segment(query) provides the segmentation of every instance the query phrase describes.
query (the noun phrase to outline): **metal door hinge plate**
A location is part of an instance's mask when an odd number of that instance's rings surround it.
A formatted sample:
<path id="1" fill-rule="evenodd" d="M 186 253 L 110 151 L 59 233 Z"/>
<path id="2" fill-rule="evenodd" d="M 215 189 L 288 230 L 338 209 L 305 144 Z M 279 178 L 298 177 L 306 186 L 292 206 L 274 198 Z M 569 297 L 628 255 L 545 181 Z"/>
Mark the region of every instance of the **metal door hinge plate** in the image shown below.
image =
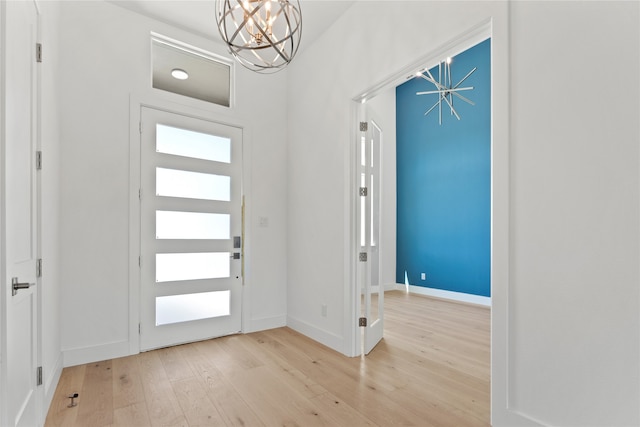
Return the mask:
<path id="1" fill-rule="evenodd" d="M 35 385 L 39 386 L 43 384 L 43 371 L 42 366 L 39 366 L 37 369 L 36 378 L 37 376 L 36 380 L 37 384 Z"/>
<path id="2" fill-rule="evenodd" d="M 362 131 L 364 132 L 368 130 L 368 122 L 360 122 L 359 127 L 360 131 Z"/>
<path id="3" fill-rule="evenodd" d="M 36 277 L 42 277 L 42 259 L 38 259 L 36 262 Z"/>
<path id="4" fill-rule="evenodd" d="M 362 327 L 366 327 L 367 325 L 367 318 L 365 317 L 360 317 L 359 320 L 359 326 Z"/>
<path id="5" fill-rule="evenodd" d="M 360 187 L 359 190 L 359 195 L 361 196 L 365 196 L 365 198 L 368 194 L 368 188 L 366 187 Z"/>
<path id="6" fill-rule="evenodd" d="M 36 61 L 39 63 L 43 62 L 42 61 L 42 44 L 40 43 L 36 43 Z"/>
<path id="7" fill-rule="evenodd" d="M 36 170 L 41 170 L 42 168 L 42 151 L 36 151 Z"/>
<path id="8" fill-rule="evenodd" d="M 367 252 L 360 252 L 359 255 L 359 261 L 362 262 L 366 262 L 367 260 Z"/>

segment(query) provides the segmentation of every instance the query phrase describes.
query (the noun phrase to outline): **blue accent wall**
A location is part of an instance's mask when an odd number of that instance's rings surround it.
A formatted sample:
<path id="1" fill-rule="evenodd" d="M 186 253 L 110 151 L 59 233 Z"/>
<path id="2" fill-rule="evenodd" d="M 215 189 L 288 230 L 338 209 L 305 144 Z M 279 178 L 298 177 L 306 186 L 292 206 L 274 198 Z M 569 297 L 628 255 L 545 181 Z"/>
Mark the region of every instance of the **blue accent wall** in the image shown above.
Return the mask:
<path id="1" fill-rule="evenodd" d="M 472 106 L 454 97 L 454 106 L 462 120 L 457 120 L 443 102 L 442 126 L 438 124 L 438 107 L 425 117 L 424 113 L 438 100 L 438 94 L 417 96 L 415 92 L 434 90 L 434 85 L 421 78 L 414 78 L 396 88 L 397 176 L 397 243 L 396 282 L 419 286 L 490 297 L 491 140 L 491 45 L 489 39 L 453 57 L 451 66 L 452 78 L 454 85 L 473 68 L 478 68 L 461 86 L 474 86 L 473 90 L 460 93 L 476 104 Z M 438 80 L 438 66 L 429 71 Z M 426 280 L 421 280 L 421 273 L 426 273 Z"/>

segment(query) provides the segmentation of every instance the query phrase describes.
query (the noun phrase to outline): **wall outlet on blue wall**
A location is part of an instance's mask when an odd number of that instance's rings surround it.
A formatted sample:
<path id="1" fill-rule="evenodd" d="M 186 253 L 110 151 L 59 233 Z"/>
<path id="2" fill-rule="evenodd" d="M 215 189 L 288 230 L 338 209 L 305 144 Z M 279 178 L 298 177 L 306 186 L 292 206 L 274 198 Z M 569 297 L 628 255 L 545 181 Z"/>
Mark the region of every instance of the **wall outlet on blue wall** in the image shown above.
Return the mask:
<path id="1" fill-rule="evenodd" d="M 426 273 L 421 273 L 421 280 L 426 280 Z"/>

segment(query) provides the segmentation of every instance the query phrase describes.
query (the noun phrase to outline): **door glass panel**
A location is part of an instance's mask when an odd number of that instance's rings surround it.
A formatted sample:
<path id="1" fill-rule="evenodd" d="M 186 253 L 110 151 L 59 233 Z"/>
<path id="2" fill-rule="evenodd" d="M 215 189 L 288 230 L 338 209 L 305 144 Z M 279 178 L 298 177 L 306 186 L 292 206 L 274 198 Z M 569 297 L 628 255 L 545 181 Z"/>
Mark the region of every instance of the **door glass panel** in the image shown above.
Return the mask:
<path id="1" fill-rule="evenodd" d="M 231 178 L 227 176 L 160 168 L 156 168 L 156 195 L 161 196 L 224 201 L 230 201 L 231 189 Z"/>
<path id="2" fill-rule="evenodd" d="M 156 124 L 156 151 L 162 153 L 226 163 L 231 163 L 231 140 L 224 137 L 187 130 L 160 124 Z"/>
<path id="3" fill-rule="evenodd" d="M 156 297 L 156 326 L 189 321 L 211 318 L 230 315 L 230 290 L 220 291 Z"/>
<path id="4" fill-rule="evenodd" d="M 366 244 L 366 222 L 365 218 L 366 212 L 366 197 L 360 196 L 360 245 L 364 247 Z M 366 187 L 366 176 L 363 172 L 361 175 L 360 187 Z"/>
<path id="5" fill-rule="evenodd" d="M 174 253 L 156 254 L 156 282 L 180 281 L 191 280 L 219 278 L 226 278 L 230 276 L 230 258 L 231 254 L 228 252 L 212 252 L 208 253 Z"/>
<path id="6" fill-rule="evenodd" d="M 156 211 L 156 239 L 230 239 L 230 215 L 226 214 L 170 211 Z"/>

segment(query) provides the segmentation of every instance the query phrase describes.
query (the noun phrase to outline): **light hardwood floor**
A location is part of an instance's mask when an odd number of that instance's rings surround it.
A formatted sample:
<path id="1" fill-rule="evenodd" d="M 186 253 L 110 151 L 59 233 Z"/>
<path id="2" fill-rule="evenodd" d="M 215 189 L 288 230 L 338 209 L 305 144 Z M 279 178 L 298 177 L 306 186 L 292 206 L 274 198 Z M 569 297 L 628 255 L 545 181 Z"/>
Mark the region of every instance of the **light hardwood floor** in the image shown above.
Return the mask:
<path id="1" fill-rule="evenodd" d="M 231 336 L 143 353 L 138 355 L 72 367 L 64 369 L 46 421 L 46 426 L 302 426 L 487 426 L 490 422 L 490 309 L 392 291 L 385 294 L 385 338 L 367 357 L 348 358 L 288 328 L 281 328 L 252 334 Z M 67 408 L 70 401 L 66 395 L 78 392 L 77 407 Z"/>

